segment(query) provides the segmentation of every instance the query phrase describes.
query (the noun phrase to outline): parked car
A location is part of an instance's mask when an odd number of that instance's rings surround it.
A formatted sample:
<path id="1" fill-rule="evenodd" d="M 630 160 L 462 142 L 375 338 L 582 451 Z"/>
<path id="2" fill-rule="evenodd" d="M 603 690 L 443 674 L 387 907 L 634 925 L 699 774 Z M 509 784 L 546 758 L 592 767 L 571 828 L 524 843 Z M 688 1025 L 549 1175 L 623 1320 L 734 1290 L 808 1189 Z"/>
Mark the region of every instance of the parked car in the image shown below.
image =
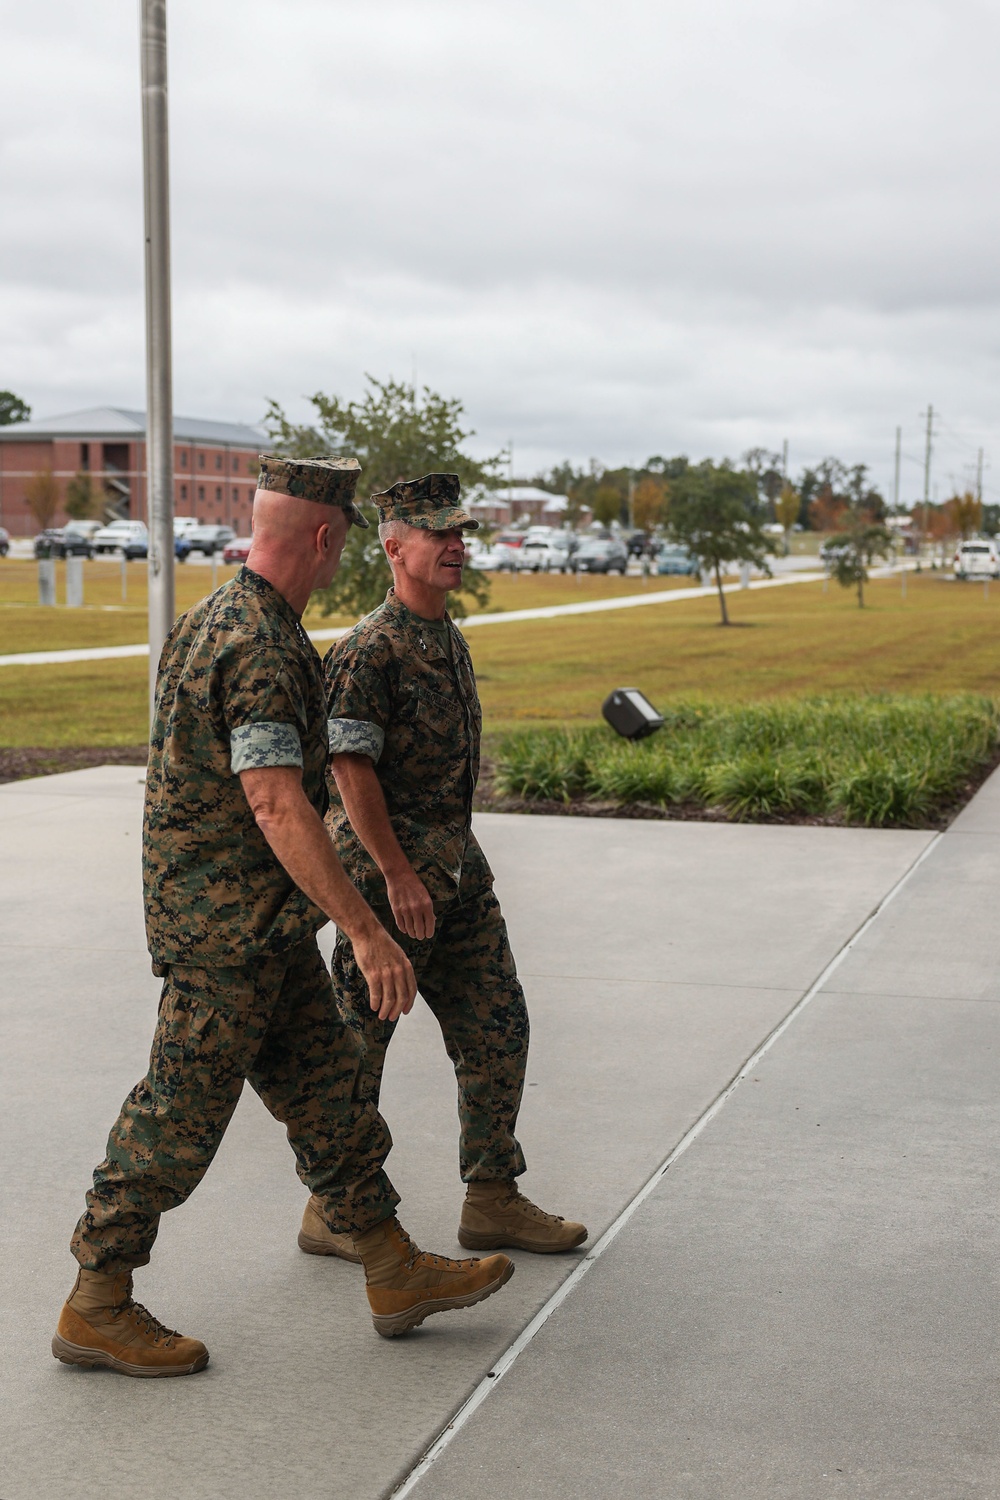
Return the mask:
<path id="1" fill-rule="evenodd" d="M 175 514 L 173 518 L 173 527 L 175 536 L 185 534 L 201 525 L 201 523 L 196 517 L 190 516 L 183 516 Z"/>
<path id="2" fill-rule="evenodd" d="M 571 560 L 570 565 L 571 571 L 609 574 L 616 571 L 624 577 L 627 566 L 627 555 L 625 547 L 618 539 L 612 538 L 606 540 L 600 539 L 592 539 L 583 542 Z"/>
<path id="3" fill-rule="evenodd" d="M 73 556 L 92 557 L 94 549 L 89 538 L 83 531 L 76 529 L 73 523 L 68 523 L 64 528 L 48 528 L 39 533 L 34 540 L 34 557 L 39 558 L 43 557 L 62 558 Z"/>
<path id="4" fill-rule="evenodd" d="M 4 528 L 0 526 L 0 557 L 6 557 L 10 548 L 10 539 L 9 532 Z"/>
<path id="5" fill-rule="evenodd" d="M 971 579 L 1000 578 L 1000 556 L 995 542 L 982 539 L 960 542 L 956 550 L 953 567 L 956 579 L 960 580 Z"/>
<path id="6" fill-rule="evenodd" d="M 533 536 L 529 533 L 522 547 L 515 552 L 517 571 L 547 572 L 552 571 L 565 572 L 570 566 L 571 551 L 568 539 L 563 533 L 553 532 L 546 536 Z"/>
<path id="7" fill-rule="evenodd" d="M 211 557 L 215 552 L 221 552 L 226 545 L 235 539 L 235 532 L 231 526 L 219 524 L 200 524 L 186 532 L 185 538 L 190 544 L 191 551 L 200 551 L 203 555 Z"/>
<path id="8" fill-rule="evenodd" d="M 235 538 L 226 544 L 222 552 L 223 561 L 228 564 L 245 563 L 249 554 L 252 543 L 252 536 Z"/>
<path id="9" fill-rule="evenodd" d="M 515 571 L 515 563 L 516 553 L 503 544 L 493 544 L 487 545 L 480 542 L 471 546 L 467 545 L 467 559 L 471 567 L 483 571 Z"/>
<path id="10" fill-rule="evenodd" d="M 693 576 L 699 574 L 699 562 L 683 545 L 665 544 L 657 552 L 655 560 L 655 570 L 658 575 L 688 575 Z"/>
<path id="11" fill-rule="evenodd" d="M 84 520 L 74 519 L 67 521 L 63 527 L 63 531 L 71 531 L 80 537 L 87 537 L 87 541 L 93 541 L 103 524 L 103 520 Z"/>
<path id="12" fill-rule="evenodd" d="M 95 553 L 99 554 L 121 550 L 130 542 L 140 539 L 146 540 L 148 535 L 146 526 L 142 521 L 121 519 L 99 529 L 92 538 L 92 545 Z"/>
<path id="13" fill-rule="evenodd" d="M 122 548 L 123 556 L 128 560 L 144 560 L 148 558 L 148 536 L 136 538 L 128 543 Z M 174 554 L 177 561 L 186 562 L 191 549 L 190 544 L 184 535 L 174 534 Z"/>

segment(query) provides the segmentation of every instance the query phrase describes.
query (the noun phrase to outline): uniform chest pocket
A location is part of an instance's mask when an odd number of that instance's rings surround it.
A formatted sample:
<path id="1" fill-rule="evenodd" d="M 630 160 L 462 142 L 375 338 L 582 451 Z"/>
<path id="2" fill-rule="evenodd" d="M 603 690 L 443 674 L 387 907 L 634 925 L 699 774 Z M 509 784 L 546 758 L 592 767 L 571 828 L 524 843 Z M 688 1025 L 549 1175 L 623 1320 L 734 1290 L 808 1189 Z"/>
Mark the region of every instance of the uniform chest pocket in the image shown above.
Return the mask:
<path id="1" fill-rule="evenodd" d="M 416 718 L 420 726 L 443 738 L 455 738 L 464 730 L 464 714 L 457 696 L 453 698 L 421 685 L 416 696 L 417 702 Z"/>

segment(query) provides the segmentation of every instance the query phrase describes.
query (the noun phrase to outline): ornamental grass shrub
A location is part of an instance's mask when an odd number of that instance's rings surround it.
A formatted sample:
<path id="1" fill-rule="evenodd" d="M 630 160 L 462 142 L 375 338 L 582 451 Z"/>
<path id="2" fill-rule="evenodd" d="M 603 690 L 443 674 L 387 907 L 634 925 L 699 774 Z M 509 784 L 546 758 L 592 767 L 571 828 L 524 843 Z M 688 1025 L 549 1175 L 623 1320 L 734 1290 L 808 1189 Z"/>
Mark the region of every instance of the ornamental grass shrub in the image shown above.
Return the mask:
<path id="1" fill-rule="evenodd" d="M 967 783 L 993 759 L 1000 743 L 1000 706 L 990 697 L 967 694 L 952 696 L 878 696 L 784 700 L 745 704 L 692 702 L 676 703 L 664 712 L 665 728 L 637 744 L 623 741 L 605 726 L 572 730 L 522 730 L 503 738 L 494 761 L 496 792 L 530 801 L 592 801 L 719 810 L 736 821 L 784 817 L 824 817 L 852 825 L 920 827 L 936 820 L 959 800 Z"/>

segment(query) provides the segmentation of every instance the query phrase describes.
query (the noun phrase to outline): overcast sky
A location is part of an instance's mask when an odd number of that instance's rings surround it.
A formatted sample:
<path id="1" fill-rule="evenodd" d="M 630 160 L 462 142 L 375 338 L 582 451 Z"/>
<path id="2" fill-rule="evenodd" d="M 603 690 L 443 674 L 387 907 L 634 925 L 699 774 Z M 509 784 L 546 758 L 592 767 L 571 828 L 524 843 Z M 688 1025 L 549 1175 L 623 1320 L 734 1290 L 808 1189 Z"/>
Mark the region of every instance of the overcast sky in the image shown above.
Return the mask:
<path id="1" fill-rule="evenodd" d="M 903 427 L 903 499 L 922 490 L 922 409 L 941 411 L 933 478 L 941 498 L 969 480 L 980 445 L 987 451 L 986 491 L 1000 497 L 1000 279 L 994 173 L 1000 115 L 1000 5 L 961 0 L 531 0 L 168 0 L 176 410 L 189 415 L 259 421 L 271 395 L 302 417 L 312 390 L 358 395 L 365 373 L 416 379 L 464 401 L 480 453 L 512 443 L 519 475 L 562 459 L 640 462 L 653 453 L 719 457 L 788 441 L 790 470 L 830 453 L 868 464 L 891 499 L 895 426 Z M 97 404 L 144 406 L 141 159 L 137 6 L 129 0 L 0 0 L 0 385 L 22 393 L 40 416 Z"/>

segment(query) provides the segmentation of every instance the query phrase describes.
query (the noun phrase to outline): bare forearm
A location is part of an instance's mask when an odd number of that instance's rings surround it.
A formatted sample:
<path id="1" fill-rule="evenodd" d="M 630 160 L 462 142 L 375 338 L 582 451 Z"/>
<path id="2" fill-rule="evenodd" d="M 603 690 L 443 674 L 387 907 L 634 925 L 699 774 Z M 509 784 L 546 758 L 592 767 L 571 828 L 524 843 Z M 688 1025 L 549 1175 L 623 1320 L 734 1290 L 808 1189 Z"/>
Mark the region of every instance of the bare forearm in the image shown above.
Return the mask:
<path id="1" fill-rule="evenodd" d="M 350 881 L 340 863 L 321 818 L 303 794 L 274 803 L 261 802 L 254 810 L 257 823 L 276 858 L 296 885 L 352 940 L 369 932 L 377 921 L 367 904 Z"/>
<path id="2" fill-rule="evenodd" d="M 333 773 L 349 820 L 354 831 L 387 880 L 409 869 L 410 863 L 400 845 L 392 825 L 381 786 L 371 760 L 366 756 L 358 754 L 339 754 L 332 758 Z"/>
<path id="3" fill-rule="evenodd" d="M 371 1007 L 382 1020 L 395 1020 L 410 1010 L 417 989 L 411 964 L 345 874 L 324 825 L 303 791 L 300 771 L 294 767 L 267 767 L 243 770 L 239 774 L 249 806 L 271 850 L 292 880 L 337 926 L 351 941 L 356 959 L 368 985 Z"/>
<path id="4" fill-rule="evenodd" d="M 420 940 L 431 938 L 435 929 L 435 915 L 431 897 L 401 847 L 392 826 L 383 793 L 372 763 L 367 757 L 357 754 L 342 754 L 333 756 L 333 772 L 352 828 L 379 867 L 385 880 L 387 897 L 398 928 L 408 936 Z"/>

